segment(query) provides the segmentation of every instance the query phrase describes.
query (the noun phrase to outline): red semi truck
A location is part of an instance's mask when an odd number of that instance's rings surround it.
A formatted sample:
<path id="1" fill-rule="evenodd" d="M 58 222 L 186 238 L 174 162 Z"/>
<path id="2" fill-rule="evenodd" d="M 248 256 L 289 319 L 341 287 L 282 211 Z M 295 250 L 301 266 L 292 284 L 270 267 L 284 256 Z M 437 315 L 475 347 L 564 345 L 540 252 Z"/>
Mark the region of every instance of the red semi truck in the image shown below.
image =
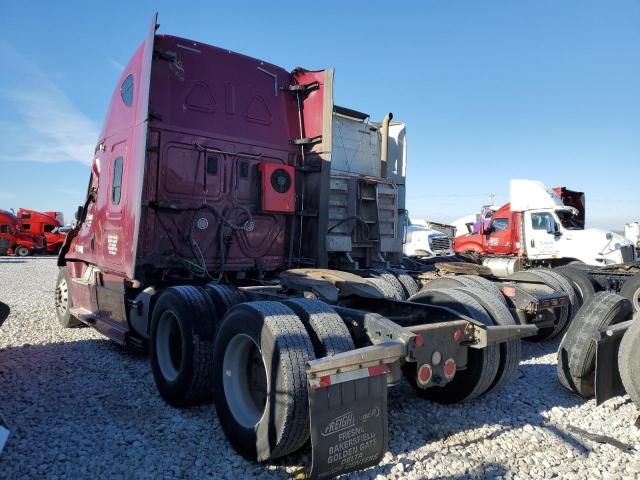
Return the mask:
<path id="1" fill-rule="evenodd" d="M 49 253 L 57 253 L 60 249 L 66 237 L 66 233 L 61 232 L 60 229 L 64 227 L 64 218 L 62 212 L 40 212 L 28 209 L 18 208 L 17 217 L 22 225 L 22 229 L 26 232 L 43 236 L 45 240 L 45 251 Z"/>
<path id="2" fill-rule="evenodd" d="M 285 70 L 273 64 L 183 38 L 156 34 L 155 17 L 147 37 L 126 67 L 112 97 L 95 152 L 85 204 L 77 210 L 77 225 L 65 241 L 58 258 L 60 270 L 55 292 L 57 318 L 64 327 L 87 323 L 121 345 L 149 347 L 151 366 L 159 393 L 170 404 L 183 407 L 213 398 L 221 427 L 232 445 L 245 457 L 264 462 L 301 449 L 311 438 L 312 454 L 311 476 L 324 478 L 374 465 L 383 457 L 388 440 L 386 390 L 404 375 L 420 396 L 446 404 L 476 397 L 504 384 L 518 367 L 521 337 L 536 333 L 536 326 L 516 325 L 505 308 L 507 324 L 501 325 L 474 299 L 493 305 L 486 291 L 462 288 L 405 302 L 394 295 L 418 291 L 416 280 L 401 270 L 403 227 L 406 223 L 404 126 L 387 115 L 382 122 L 368 122 L 368 115 L 333 104 L 333 70 Z M 338 146 L 364 137 L 370 149 L 357 153 Z"/>
<path id="3" fill-rule="evenodd" d="M 14 214 L 8 211 L 0 210 L 0 238 L 8 242 L 7 253 L 12 253 L 18 256 L 28 256 L 43 251 L 45 240 L 43 236 L 39 235 L 34 235 L 23 230 L 20 222 Z"/>

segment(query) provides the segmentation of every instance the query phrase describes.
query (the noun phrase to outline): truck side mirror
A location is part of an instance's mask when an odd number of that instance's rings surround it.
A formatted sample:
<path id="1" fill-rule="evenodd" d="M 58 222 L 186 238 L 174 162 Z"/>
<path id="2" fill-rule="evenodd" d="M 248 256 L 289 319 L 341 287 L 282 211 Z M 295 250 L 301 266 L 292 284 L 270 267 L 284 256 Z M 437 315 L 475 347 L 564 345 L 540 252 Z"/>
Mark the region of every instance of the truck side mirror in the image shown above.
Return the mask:
<path id="1" fill-rule="evenodd" d="M 82 207 L 84 206 L 78 206 L 76 211 L 75 213 L 75 217 L 76 221 L 80 221 L 80 220 L 82 217 L 84 208 Z"/>
<path id="2" fill-rule="evenodd" d="M 545 224 L 547 233 L 550 234 L 557 236 L 561 235 L 561 233 L 559 230 L 558 226 L 553 218 L 549 216 L 548 215 L 545 219 Z"/>

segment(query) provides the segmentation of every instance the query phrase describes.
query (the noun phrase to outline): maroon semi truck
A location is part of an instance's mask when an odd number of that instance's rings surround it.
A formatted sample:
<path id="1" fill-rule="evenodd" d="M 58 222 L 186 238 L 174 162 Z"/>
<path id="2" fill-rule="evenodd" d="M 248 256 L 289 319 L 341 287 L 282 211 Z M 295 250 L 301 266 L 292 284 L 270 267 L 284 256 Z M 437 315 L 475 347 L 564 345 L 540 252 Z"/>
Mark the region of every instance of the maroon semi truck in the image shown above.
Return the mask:
<path id="1" fill-rule="evenodd" d="M 536 328 L 509 321 L 502 325 L 481 306 L 491 304 L 487 291 L 456 289 L 421 296 L 415 279 L 401 269 L 404 217 L 404 127 L 387 115 L 382 122 L 370 122 L 366 114 L 333 105 L 333 70 L 311 71 L 299 68 L 290 72 L 273 64 L 183 38 L 156 34 L 155 17 L 147 37 L 126 67 L 112 97 L 93 160 L 85 204 L 77 212 L 77 225 L 61 248 L 56 293 L 56 314 L 63 327 L 86 323 L 121 345 L 149 349 L 152 370 L 160 395 L 171 405 L 183 407 L 213 399 L 220 423 L 231 444 L 245 457 L 264 462 L 296 451 L 312 440 L 312 477 L 329 477 L 379 463 L 388 445 L 386 390 L 404 375 L 422 397 L 444 403 L 468 400 L 503 385 L 516 370 L 520 354 L 520 338 L 535 333 Z M 338 148 L 338 141 L 367 137 L 367 153 Z"/>

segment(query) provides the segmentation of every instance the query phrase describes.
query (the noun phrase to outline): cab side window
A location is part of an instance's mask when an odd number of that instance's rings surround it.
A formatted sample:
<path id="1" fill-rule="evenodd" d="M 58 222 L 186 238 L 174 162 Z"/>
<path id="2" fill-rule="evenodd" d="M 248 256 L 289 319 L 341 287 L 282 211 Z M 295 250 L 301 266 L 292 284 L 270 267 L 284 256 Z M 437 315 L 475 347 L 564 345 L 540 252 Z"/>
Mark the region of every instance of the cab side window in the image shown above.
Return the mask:
<path id="1" fill-rule="evenodd" d="M 44 232 L 52 232 L 54 230 L 55 226 L 53 225 L 45 225 L 44 228 Z"/>
<path id="2" fill-rule="evenodd" d="M 30 230 L 30 224 L 26 223 L 28 224 L 22 224 L 23 230 L 28 231 Z"/>
<path id="3" fill-rule="evenodd" d="M 8 234 L 12 233 L 12 232 L 9 225 L 0 225 L 0 233 L 3 233 Z"/>
<path id="4" fill-rule="evenodd" d="M 123 161 L 123 157 L 118 157 L 114 160 L 113 169 L 112 190 L 112 194 L 111 203 L 114 205 L 119 205 L 121 197 L 121 190 Z"/>
<path id="5" fill-rule="evenodd" d="M 531 223 L 532 229 L 537 230 L 546 230 L 547 221 L 555 222 L 552 215 L 547 212 L 541 212 L 537 213 L 531 213 Z"/>
<path id="6" fill-rule="evenodd" d="M 509 220 L 506 218 L 495 218 L 492 224 L 491 228 L 491 232 L 499 232 L 508 230 L 509 226 Z"/>
<path id="7" fill-rule="evenodd" d="M 134 85 L 134 78 L 132 74 L 131 74 L 126 77 L 121 86 L 120 91 L 122 100 L 125 105 L 129 107 L 132 106 L 133 101 Z"/>

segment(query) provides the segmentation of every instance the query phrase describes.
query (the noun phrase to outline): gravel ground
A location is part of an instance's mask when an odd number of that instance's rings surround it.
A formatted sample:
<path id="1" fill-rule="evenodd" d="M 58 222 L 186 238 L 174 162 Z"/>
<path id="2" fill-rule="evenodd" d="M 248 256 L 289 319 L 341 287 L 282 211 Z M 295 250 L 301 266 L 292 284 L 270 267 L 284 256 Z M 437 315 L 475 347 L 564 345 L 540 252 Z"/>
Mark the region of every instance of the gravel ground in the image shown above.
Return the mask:
<path id="1" fill-rule="evenodd" d="M 290 478 L 309 462 L 308 450 L 267 466 L 251 463 L 236 455 L 223 437 L 212 404 L 180 411 L 165 405 L 157 394 L 147 358 L 125 353 L 90 328 L 64 330 L 56 323 L 53 307 L 53 292 L 57 269 L 54 258 L 0 258 L 0 299 L 11 306 L 11 315 L 0 328 L 0 411 L 11 427 L 11 435 L 0 459 L 0 478 L 235 478 Z M 636 478 L 640 476 L 640 430 L 633 426 L 638 413 L 628 397 L 618 397 L 597 408 L 594 401 L 587 402 L 566 392 L 555 377 L 555 353 L 558 341 L 542 344 L 525 344 L 523 361 L 515 379 L 502 390 L 467 404 L 444 407 L 417 398 L 405 383 L 389 391 L 390 450 L 381 465 L 358 473 L 351 478 L 567 478 Z M 608 435 L 635 448 L 631 454 L 608 444 L 600 444 L 571 431 L 571 425 L 595 434 Z"/>

